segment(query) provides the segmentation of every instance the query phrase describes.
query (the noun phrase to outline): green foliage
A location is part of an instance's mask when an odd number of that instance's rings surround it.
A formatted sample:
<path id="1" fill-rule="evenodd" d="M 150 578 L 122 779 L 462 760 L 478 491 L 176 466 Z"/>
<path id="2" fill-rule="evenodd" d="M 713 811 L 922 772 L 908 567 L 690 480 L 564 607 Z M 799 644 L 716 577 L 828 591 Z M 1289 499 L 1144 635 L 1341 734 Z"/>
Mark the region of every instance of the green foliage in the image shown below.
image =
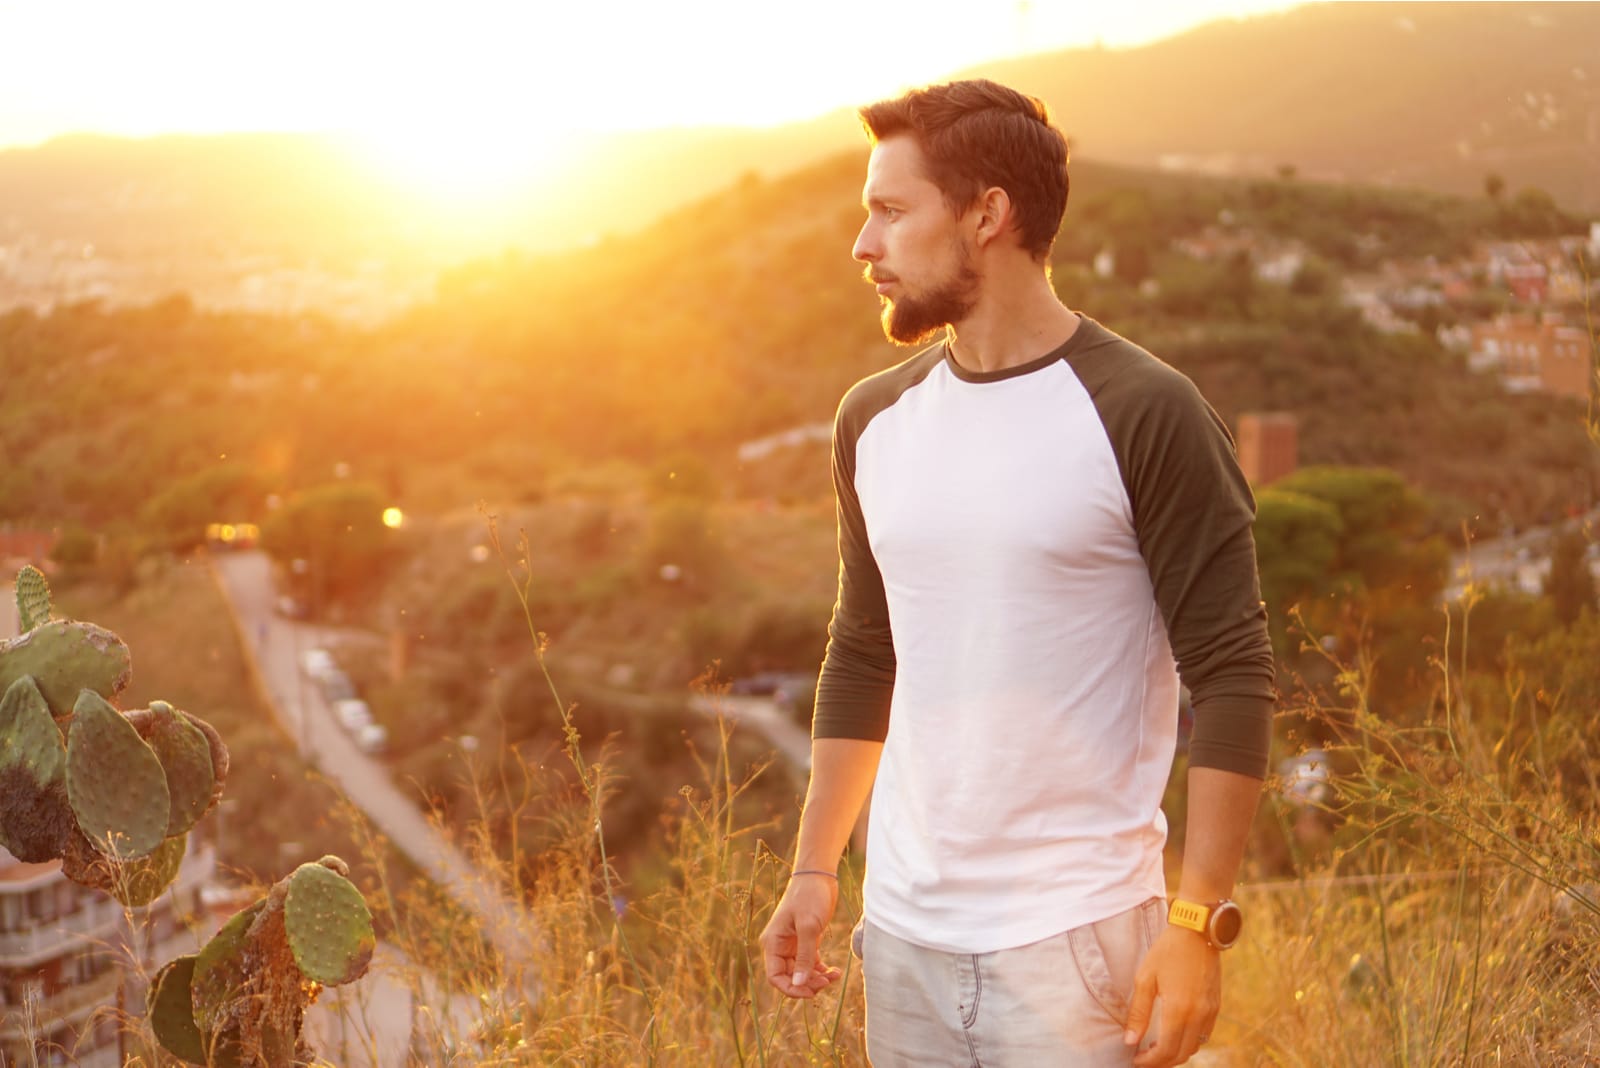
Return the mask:
<path id="1" fill-rule="evenodd" d="M 678 568 L 677 582 L 690 589 L 704 590 L 714 587 L 726 572 L 726 564 L 712 512 L 705 504 L 682 498 L 670 498 L 656 505 L 652 513 L 650 534 L 643 556 L 643 564 L 652 572 L 668 567 Z"/>
<path id="2" fill-rule="evenodd" d="M 1591 543 L 1581 530 L 1573 528 L 1564 530 L 1555 538 L 1551 556 L 1551 570 L 1544 587 L 1544 592 L 1553 604 L 1556 618 L 1562 625 L 1571 626 L 1585 613 L 1593 614 L 1600 609 L 1600 597 L 1597 593 L 1596 583 L 1587 555 Z"/>
<path id="3" fill-rule="evenodd" d="M 1404 585 L 1418 601 L 1430 601 L 1443 589 L 1445 553 L 1438 542 L 1419 542 L 1418 537 L 1429 516 L 1428 502 L 1397 473 L 1383 469 L 1316 466 L 1300 469 L 1273 485 L 1273 492 L 1296 495 L 1326 504 L 1337 518 L 1337 528 L 1328 524 L 1326 515 L 1320 525 L 1322 535 L 1335 535 L 1334 550 L 1325 573 L 1334 585 L 1352 590 L 1373 590 Z"/>
<path id="4" fill-rule="evenodd" d="M 338 482 L 317 487 L 294 497 L 269 516 L 262 528 L 262 545 L 291 575 L 303 579 L 308 600 L 319 613 L 336 601 L 349 600 L 374 589 L 393 562 L 397 533 L 383 525 L 382 516 L 389 503 L 379 489 L 372 484 Z"/>
<path id="5" fill-rule="evenodd" d="M 203 543 L 208 523 L 233 522 L 256 521 L 262 511 L 266 488 L 261 472 L 242 463 L 230 462 L 204 469 L 163 487 L 139 510 L 140 524 L 157 542 L 172 550 L 183 550 Z"/>
<path id="6" fill-rule="evenodd" d="M 1280 485 L 1262 489 L 1257 496 L 1257 513 L 1254 530 L 1262 595 L 1268 607 L 1276 647 L 1283 652 L 1289 611 L 1302 601 L 1327 595 L 1337 556 L 1344 522 L 1334 504 L 1284 488 Z"/>
<path id="7" fill-rule="evenodd" d="M 81 525 L 73 524 L 64 529 L 50 552 L 51 560 L 65 568 L 87 568 L 97 561 L 100 551 L 100 539 Z"/>

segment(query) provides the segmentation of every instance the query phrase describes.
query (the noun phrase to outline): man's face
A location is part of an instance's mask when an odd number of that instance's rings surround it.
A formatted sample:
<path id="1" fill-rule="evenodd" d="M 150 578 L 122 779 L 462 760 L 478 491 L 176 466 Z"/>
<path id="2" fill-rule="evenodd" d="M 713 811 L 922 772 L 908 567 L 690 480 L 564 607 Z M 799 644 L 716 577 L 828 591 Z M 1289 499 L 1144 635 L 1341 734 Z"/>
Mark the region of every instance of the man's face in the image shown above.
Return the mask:
<path id="1" fill-rule="evenodd" d="M 863 195 L 867 218 L 853 248 L 852 256 L 865 264 L 864 277 L 875 286 L 883 303 L 882 322 L 887 337 L 896 342 L 908 345 L 920 344 L 948 324 L 960 324 L 976 306 L 981 277 L 973 267 L 972 252 L 959 218 L 952 213 L 937 186 L 925 176 L 921 150 L 909 136 L 893 136 L 877 143 L 871 153 Z"/>

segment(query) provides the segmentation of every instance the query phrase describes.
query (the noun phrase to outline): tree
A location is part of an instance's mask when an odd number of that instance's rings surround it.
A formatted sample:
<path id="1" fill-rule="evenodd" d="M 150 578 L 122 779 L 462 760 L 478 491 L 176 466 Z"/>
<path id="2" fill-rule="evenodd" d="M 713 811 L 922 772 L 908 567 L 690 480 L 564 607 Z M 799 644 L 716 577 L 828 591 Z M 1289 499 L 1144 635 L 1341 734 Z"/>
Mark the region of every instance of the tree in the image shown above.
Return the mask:
<path id="1" fill-rule="evenodd" d="M 1600 600 L 1595 579 L 1587 559 L 1589 543 L 1580 530 L 1570 528 L 1558 535 L 1552 549 L 1551 570 L 1544 586 L 1544 592 L 1553 604 L 1557 619 L 1565 626 L 1572 626 L 1585 612 L 1594 613 Z"/>
<path id="2" fill-rule="evenodd" d="M 202 543 L 208 523 L 253 521 L 259 513 L 265 494 L 265 484 L 257 472 L 242 463 L 226 463 L 191 475 L 170 484 L 149 500 L 140 511 L 140 523 L 154 539 L 173 550 L 180 550 Z"/>
<path id="3" fill-rule="evenodd" d="M 1255 532 L 1262 596 L 1268 607 L 1273 638 L 1280 651 L 1284 648 L 1289 614 L 1302 600 L 1325 593 L 1334 570 L 1343 523 L 1334 506 L 1304 494 L 1274 487 L 1261 490 L 1258 496 Z"/>
<path id="4" fill-rule="evenodd" d="M 1484 187 L 1486 195 L 1493 201 L 1498 203 L 1504 194 L 1506 186 L 1504 178 L 1497 173 L 1491 172 L 1485 176 Z"/>
<path id="5" fill-rule="evenodd" d="M 334 602 L 352 599 L 380 582 L 392 557 L 395 532 L 384 525 L 382 517 L 387 503 L 375 485 L 341 482 L 310 489 L 293 498 L 268 518 L 262 529 L 262 547 L 290 572 L 293 582 L 309 599 L 314 611 L 321 612 Z"/>

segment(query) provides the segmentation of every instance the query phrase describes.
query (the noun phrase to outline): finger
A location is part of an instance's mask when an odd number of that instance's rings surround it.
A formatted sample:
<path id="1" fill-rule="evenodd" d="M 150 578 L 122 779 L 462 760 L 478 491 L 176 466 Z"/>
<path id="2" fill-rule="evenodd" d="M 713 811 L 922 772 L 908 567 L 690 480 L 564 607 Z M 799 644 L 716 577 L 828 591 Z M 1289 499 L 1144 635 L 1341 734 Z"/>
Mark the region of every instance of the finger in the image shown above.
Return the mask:
<path id="1" fill-rule="evenodd" d="M 1130 1047 L 1136 1047 L 1142 1040 L 1148 1027 L 1156 993 L 1156 984 L 1154 972 L 1142 966 L 1137 974 L 1131 1003 L 1125 1026 L 1124 1043 Z"/>
<path id="2" fill-rule="evenodd" d="M 776 934 L 770 926 L 763 933 L 760 940 L 764 969 L 768 979 L 771 984 L 786 992 L 787 979 L 793 974 L 792 947 L 792 939 Z"/>
<path id="3" fill-rule="evenodd" d="M 821 925 L 810 918 L 800 917 L 795 922 L 796 944 L 792 982 L 794 987 L 806 987 L 813 971 L 816 967 L 821 933 Z"/>
<path id="4" fill-rule="evenodd" d="M 1202 1032 L 1196 1023 L 1197 1014 L 1191 1004 L 1173 1004 L 1163 999 L 1161 1020 L 1156 1028 L 1154 1044 L 1136 1057 L 1133 1063 L 1139 1068 L 1171 1068 L 1186 1061 L 1198 1045 L 1198 1037 Z"/>
<path id="5" fill-rule="evenodd" d="M 827 988 L 839 979 L 842 974 L 841 970 L 818 962 L 808 981 L 808 985 L 813 993 L 817 993 Z"/>

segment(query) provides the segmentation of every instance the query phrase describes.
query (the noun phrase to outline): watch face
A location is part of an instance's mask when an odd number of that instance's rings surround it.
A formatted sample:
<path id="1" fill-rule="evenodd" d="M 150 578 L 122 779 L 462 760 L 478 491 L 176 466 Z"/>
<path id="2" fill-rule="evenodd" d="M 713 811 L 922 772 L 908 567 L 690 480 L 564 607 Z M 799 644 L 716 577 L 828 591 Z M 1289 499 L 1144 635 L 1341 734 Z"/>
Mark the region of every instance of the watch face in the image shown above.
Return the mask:
<path id="1" fill-rule="evenodd" d="M 1210 938 L 1220 948 L 1228 948 L 1236 942 L 1242 929 L 1242 914 L 1237 905 L 1230 901 L 1221 903 L 1214 911 L 1210 925 Z"/>

